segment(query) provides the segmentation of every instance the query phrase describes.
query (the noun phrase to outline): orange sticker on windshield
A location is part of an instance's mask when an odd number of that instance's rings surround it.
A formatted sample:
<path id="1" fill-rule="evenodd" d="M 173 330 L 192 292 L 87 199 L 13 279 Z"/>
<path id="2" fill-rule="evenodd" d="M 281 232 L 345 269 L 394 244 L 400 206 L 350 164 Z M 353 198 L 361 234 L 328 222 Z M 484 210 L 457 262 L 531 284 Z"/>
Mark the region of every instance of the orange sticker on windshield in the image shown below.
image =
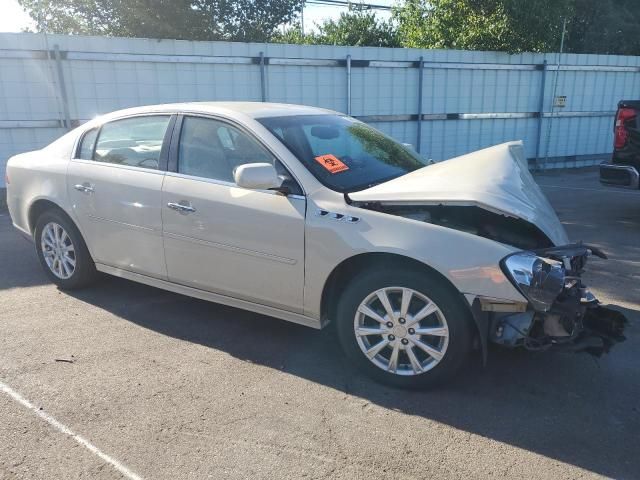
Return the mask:
<path id="1" fill-rule="evenodd" d="M 335 174 L 349 169 L 349 167 L 336 157 L 332 154 L 327 154 L 325 155 L 316 156 L 315 160 L 323 166 L 327 170 L 331 173 Z"/>

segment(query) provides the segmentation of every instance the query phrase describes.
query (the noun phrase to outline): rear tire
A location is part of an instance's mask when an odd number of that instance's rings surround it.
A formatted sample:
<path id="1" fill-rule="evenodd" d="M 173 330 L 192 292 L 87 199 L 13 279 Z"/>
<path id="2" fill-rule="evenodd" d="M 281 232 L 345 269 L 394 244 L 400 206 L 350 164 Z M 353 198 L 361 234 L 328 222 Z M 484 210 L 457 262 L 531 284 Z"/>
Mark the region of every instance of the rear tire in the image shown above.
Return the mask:
<path id="1" fill-rule="evenodd" d="M 49 278 L 61 289 L 70 290 L 83 288 L 94 282 L 98 276 L 94 263 L 83 239 L 77 228 L 67 216 L 57 210 L 47 210 L 37 218 L 34 234 L 34 240 L 39 261 Z"/>
<path id="2" fill-rule="evenodd" d="M 461 295 L 435 275 L 418 269 L 383 266 L 363 271 L 351 280 L 338 301 L 336 322 L 339 340 L 348 358 L 374 380 L 397 387 L 412 389 L 426 389 L 452 377 L 462 365 L 472 348 L 473 322 L 470 312 Z"/>

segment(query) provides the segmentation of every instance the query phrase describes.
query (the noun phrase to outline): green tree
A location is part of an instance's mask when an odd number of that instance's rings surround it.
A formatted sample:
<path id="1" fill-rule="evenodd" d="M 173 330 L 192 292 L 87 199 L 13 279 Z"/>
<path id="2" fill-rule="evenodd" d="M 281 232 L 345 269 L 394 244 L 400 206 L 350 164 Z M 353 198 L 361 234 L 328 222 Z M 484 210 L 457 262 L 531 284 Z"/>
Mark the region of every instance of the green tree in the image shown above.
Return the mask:
<path id="1" fill-rule="evenodd" d="M 371 11 L 353 10 L 341 14 L 337 20 L 330 20 L 318 25 L 315 32 L 303 35 L 299 25 L 294 25 L 283 33 L 278 32 L 278 26 L 295 23 L 301 10 L 302 0 L 18 0 L 35 21 L 37 30 L 53 33 L 104 35 L 197 40 L 273 41 L 284 43 L 426 48 L 444 48 L 506 51 L 512 53 L 527 51 L 539 52 L 558 51 L 563 19 L 568 19 L 565 52 L 640 55 L 640 36 L 637 32 L 640 24 L 640 0 L 405 0 L 394 9 L 391 21 L 379 20 Z"/>
<path id="2" fill-rule="evenodd" d="M 575 0 L 574 9 L 569 19 L 566 45 L 568 51 L 576 53 L 619 54 L 626 55 L 640 55 L 640 36 L 637 31 L 640 24 L 640 1 L 636 0 Z"/>
<path id="3" fill-rule="evenodd" d="M 382 20 L 377 19 L 373 12 L 361 11 L 357 10 L 346 13 L 341 13 L 337 21 L 329 20 L 318 26 L 318 35 L 323 39 L 325 44 L 338 45 L 363 46 L 392 47 L 396 47 L 400 46 L 396 30 L 392 23 Z"/>
<path id="4" fill-rule="evenodd" d="M 317 31 L 306 34 L 302 34 L 299 24 L 276 36 L 274 40 L 283 43 L 361 46 L 394 47 L 401 47 L 395 26 L 390 22 L 378 19 L 373 12 L 355 10 L 340 14 L 338 20 L 329 20 L 316 25 Z"/>
<path id="5" fill-rule="evenodd" d="M 296 23 L 282 32 L 274 34 L 272 41 L 277 43 L 292 44 L 304 44 L 308 45 L 315 44 L 324 44 L 321 38 L 318 37 L 315 32 L 303 33 L 300 23 Z"/>
<path id="6" fill-rule="evenodd" d="M 198 40 L 267 41 L 276 33 L 278 26 L 292 21 L 299 13 L 302 5 L 301 0 L 17 0 L 35 21 L 37 30 L 52 33 L 106 35 L 155 38 L 164 38 Z"/>
<path id="7" fill-rule="evenodd" d="M 402 5 L 394 9 L 393 16 L 398 25 L 399 34 L 402 39 L 403 46 L 421 48 L 448 48 L 478 50 L 499 50 L 513 53 L 525 51 L 543 51 L 557 49 L 562 25 L 562 18 L 570 13 L 573 0 L 406 0 Z"/>

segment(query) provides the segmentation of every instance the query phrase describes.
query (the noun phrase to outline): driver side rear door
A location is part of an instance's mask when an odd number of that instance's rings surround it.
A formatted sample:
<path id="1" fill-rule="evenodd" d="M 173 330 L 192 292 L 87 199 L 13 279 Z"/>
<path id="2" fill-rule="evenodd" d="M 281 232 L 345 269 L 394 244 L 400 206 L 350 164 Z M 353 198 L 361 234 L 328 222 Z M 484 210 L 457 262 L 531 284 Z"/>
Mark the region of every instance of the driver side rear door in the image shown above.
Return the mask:
<path id="1" fill-rule="evenodd" d="M 95 262 L 109 266 L 166 280 L 166 266 L 163 251 L 161 206 L 161 190 L 167 163 L 169 137 L 176 118 L 170 114 L 153 114 L 116 119 L 85 133 L 81 140 L 74 159 L 70 161 L 67 173 L 67 189 L 74 215 Z"/>

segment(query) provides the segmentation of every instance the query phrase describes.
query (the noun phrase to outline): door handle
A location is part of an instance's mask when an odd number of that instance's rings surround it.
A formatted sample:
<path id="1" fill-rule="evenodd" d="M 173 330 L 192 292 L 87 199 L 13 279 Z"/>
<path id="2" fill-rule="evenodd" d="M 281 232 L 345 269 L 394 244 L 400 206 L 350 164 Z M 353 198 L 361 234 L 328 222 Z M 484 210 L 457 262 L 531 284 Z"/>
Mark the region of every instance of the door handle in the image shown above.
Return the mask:
<path id="1" fill-rule="evenodd" d="M 172 202 L 168 202 L 167 205 L 168 208 L 175 210 L 182 213 L 192 213 L 196 211 L 196 210 L 193 206 L 186 204 L 176 203 Z"/>
<path id="2" fill-rule="evenodd" d="M 94 188 L 92 185 L 88 184 L 78 184 L 74 185 L 75 189 L 84 193 L 92 193 L 94 192 Z"/>

